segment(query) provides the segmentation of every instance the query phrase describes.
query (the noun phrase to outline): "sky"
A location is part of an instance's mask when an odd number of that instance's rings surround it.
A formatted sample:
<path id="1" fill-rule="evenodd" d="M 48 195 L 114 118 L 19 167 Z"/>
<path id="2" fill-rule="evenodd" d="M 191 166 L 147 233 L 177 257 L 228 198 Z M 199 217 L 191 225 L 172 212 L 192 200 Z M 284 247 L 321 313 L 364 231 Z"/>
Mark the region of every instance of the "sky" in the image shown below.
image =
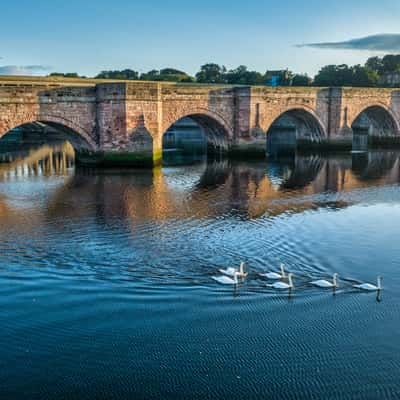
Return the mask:
<path id="1" fill-rule="evenodd" d="M 345 63 L 350 64 L 364 63 L 368 57 L 388 53 L 400 53 L 400 0 L 332 0 L 327 2 L 319 0 L 273 0 L 200 0 L 194 1 L 172 0 L 119 0 L 114 2 L 107 0 L 23 0 L 15 1 L 5 0 L 1 5 L 0 41 L 0 74 L 13 74 L 42 75 L 52 72 L 77 72 L 84 75 L 93 76 L 102 70 L 131 68 L 140 72 L 167 67 L 172 67 L 194 74 L 205 63 L 214 62 L 230 68 L 245 64 L 249 69 L 261 71 L 288 68 L 298 73 L 313 75 L 324 65 Z"/>

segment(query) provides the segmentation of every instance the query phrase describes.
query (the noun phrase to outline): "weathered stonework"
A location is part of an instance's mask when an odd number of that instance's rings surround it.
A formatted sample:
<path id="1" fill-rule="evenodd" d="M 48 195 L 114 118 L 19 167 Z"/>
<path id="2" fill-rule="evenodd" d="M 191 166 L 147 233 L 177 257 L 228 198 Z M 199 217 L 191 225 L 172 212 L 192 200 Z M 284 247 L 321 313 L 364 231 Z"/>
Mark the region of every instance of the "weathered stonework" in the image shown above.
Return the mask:
<path id="1" fill-rule="evenodd" d="M 265 154 L 266 136 L 271 127 L 287 118 L 295 122 L 298 142 L 304 146 L 351 146 L 354 127 L 364 122 L 359 117 L 363 112 L 367 117 L 371 137 L 386 143 L 392 138 L 398 143 L 400 135 L 400 91 L 395 89 L 355 88 L 335 88 L 255 87 L 139 82 L 109 82 L 90 80 L 56 80 L 41 78 L 22 79 L 2 77 L 0 81 L 0 137 L 16 126 L 35 121 L 39 121 L 71 131 L 78 139 L 75 145 L 88 159 L 95 154 L 95 162 L 124 163 L 129 160 L 131 165 L 154 165 L 161 161 L 163 135 L 170 126 L 183 117 L 189 116 L 199 124 L 206 134 L 210 147 L 217 151 L 252 156 Z"/>

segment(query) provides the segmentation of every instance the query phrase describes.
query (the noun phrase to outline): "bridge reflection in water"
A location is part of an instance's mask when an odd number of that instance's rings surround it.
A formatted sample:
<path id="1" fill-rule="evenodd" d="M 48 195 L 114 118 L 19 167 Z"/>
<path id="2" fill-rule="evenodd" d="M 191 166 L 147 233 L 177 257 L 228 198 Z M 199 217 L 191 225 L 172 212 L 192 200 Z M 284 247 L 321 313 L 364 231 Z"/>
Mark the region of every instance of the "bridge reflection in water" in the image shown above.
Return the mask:
<path id="1" fill-rule="evenodd" d="M 13 178 L 19 176 L 30 175 L 37 176 L 41 175 L 50 176 L 54 174 L 59 175 L 65 174 L 67 170 L 74 166 L 75 153 L 73 147 L 67 140 L 63 142 L 56 142 L 52 144 L 48 144 L 25 150 L 11 151 L 0 153 L 0 180 Z"/>
<path id="2" fill-rule="evenodd" d="M 232 214 L 239 217 L 253 219 L 268 215 L 278 215 L 284 213 L 294 213 L 325 206 L 341 208 L 353 203 L 351 197 L 336 194 L 369 187 L 396 184 L 400 182 L 400 152 L 382 151 L 326 157 L 319 155 L 304 156 L 296 155 L 274 161 L 251 163 L 243 163 L 224 160 L 187 166 L 148 170 L 105 170 L 73 169 L 74 151 L 68 141 L 40 147 L 20 155 L 3 154 L 0 158 L 11 162 L 0 163 L 0 215 L 14 218 L 30 221 L 34 218 L 46 218 L 46 214 L 63 218 L 95 217 L 105 223 L 114 217 L 126 217 L 133 223 L 138 220 L 166 220 L 172 218 L 206 218 L 212 216 Z M 58 176 L 64 179 L 42 181 L 28 186 L 29 190 L 21 191 L 18 196 L 8 193 L 7 183 L 20 179 L 30 182 L 38 178 L 49 178 Z M 36 210 L 31 198 L 36 189 L 46 200 L 46 207 Z"/>

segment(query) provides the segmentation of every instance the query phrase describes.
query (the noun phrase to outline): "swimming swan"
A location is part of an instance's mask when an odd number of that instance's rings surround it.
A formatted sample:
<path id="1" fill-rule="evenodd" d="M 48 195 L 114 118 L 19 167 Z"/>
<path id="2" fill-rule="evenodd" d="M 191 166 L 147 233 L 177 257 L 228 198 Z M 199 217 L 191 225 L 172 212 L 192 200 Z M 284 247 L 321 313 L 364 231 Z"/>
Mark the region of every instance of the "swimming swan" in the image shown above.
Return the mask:
<path id="1" fill-rule="evenodd" d="M 212 279 L 221 284 L 228 285 L 237 285 L 238 283 L 238 272 L 236 272 L 233 278 L 229 277 L 225 275 L 221 276 L 212 276 Z"/>
<path id="2" fill-rule="evenodd" d="M 281 274 L 275 272 L 261 273 L 260 275 L 267 278 L 267 279 L 276 280 L 282 279 L 286 279 L 285 269 L 285 265 L 283 264 L 281 264 Z"/>
<path id="3" fill-rule="evenodd" d="M 247 274 L 244 270 L 245 264 L 246 266 L 245 262 L 241 262 L 239 270 L 233 267 L 230 267 L 224 270 L 222 269 L 219 270 L 222 274 L 233 277 L 234 277 L 236 273 L 238 277 L 240 277 L 244 278 L 248 276 L 248 272 Z"/>
<path id="4" fill-rule="evenodd" d="M 357 285 L 353 285 L 354 288 L 366 291 L 378 291 L 382 290 L 382 277 L 380 276 L 378 276 L 377 281 L 377 286 L 374 285 L 369 283 L 365 283 Z"/>
<path id="5" fill-rule="evenodd" d="M 275 289 L 282 290 L 292 289 L 294 288 L 293 279 L 293 275 L 291 272 L 288 276 L 288 279 L 289 283 L 283 282 L 277 282 L 273 284 L 267 285 L 267 287 L 270 287 Z"/>
<path id="6" fill-rule="evenodd" d="M 319 280 L 311 282 L 312 285 L 322 288 L 337 288 L 338 286 L 337 280 L 338 276 L 338 275 L 336 272 L 333 276 L 333 282 L 332 282 L 325 280 Z"/>

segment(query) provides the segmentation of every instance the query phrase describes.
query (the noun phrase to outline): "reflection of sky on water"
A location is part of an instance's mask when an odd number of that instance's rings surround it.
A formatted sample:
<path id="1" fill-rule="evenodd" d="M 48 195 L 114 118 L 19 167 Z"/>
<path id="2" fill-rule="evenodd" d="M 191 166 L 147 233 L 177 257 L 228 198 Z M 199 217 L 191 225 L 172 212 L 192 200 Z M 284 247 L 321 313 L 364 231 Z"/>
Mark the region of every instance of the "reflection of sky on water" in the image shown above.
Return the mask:
<path id="1" fill-rule="evenodd" d="M 282 168 L 282 166 L 275 165 L 271 165 L 270 164 L 266 170 L 266 173 L 272 185 L 275 190 L 279 190 L 279 189 L 283 183 L 290 175 L 290 169 Z"/>
<path id="2" fill-rule="evenodd" d="M 182 192 L 193 190 L 192 189 L 197 186 L 203 173 L 205 172 L 206 166 L 203 162 L 194 166 L 174 167 L 168 167 L 164 168 L 159 172 L 163 175 L 166 185 L 172 190 Z"/>
<path id="3" fill-rule="evenodd" d="M 25 178 L 16 179 L 6 182 L 0 182 L 0 192 L 9 206 L 18 209 L 24 209 L 28 210 L 34 208 L 43 208 L 51 197 L 55 196 L 58 190 L 59 190 L 70 181 L 71 177 L 52 177 L 51 179 L 44 177 L 37 177 L 33 179 L 32 178 L 24 177 Z"/>

